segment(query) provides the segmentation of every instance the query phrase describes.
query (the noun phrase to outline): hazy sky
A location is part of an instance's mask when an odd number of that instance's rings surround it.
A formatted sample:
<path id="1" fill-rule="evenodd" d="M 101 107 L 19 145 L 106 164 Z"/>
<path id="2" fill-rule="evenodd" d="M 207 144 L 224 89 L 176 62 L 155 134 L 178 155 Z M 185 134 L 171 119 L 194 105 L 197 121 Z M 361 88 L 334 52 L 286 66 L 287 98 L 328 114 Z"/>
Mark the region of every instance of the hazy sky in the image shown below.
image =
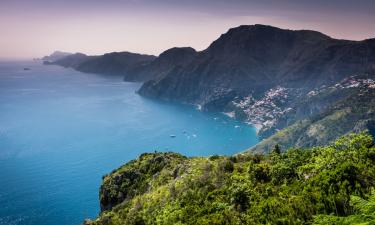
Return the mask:
<path id="1" fill-rule="evenodd" d="M 93 54 L 100 54 L 113 51 L 129 51 L 159 55 L 162 51 L 175 46 L 191 46 L 198 50 L 204 49 L 221 34 L 225 32 L 230 28 L 244 24 L 264 24 L 293 29 L 310 29 L 317 30 L 337 38 L 358 40 L 375 37 L 375 0 L 255 0 L 191 0 L 187 1 L 170 0 L 25 0 L 0 0 L 0 58 L 18 58 L 39 57 L 50 53 L 55 50 Z"/>

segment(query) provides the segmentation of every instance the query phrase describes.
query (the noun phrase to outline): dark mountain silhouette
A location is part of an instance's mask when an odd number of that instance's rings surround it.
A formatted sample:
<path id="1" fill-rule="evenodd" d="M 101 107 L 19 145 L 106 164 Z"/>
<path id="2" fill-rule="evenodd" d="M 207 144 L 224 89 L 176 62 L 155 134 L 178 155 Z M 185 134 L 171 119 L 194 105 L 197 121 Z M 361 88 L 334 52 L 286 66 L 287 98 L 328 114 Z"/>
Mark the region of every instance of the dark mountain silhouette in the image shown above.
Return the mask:
<path id="1" fill-rule="evenodd" d="M 138 67 L 140 67 L 152 61 L 156 57 L 151 55 L 144 55 L 135 53 L 125 52 L 114 52 L 92 58 L 81 63 L 76 67 L 77 70 L 82 72 L 103 74 L 112 75 L 120 75 L 124 76 L 128 74 L 128 72 L 133 70 Z"/>
<path id="2" fill-rule="evenodd" d="M 298 31 L 286 30 L 264 25 L 253 25 L 232 28 L 209 46 L 206 50 L 199 52 L 188 66 L 170 72 L 167 76 L 145 83 L 139 92 L 142 95 L 197 104 L 206 104 L 218 98 L 223 98 L 229 101 L 236 96 L 261 95 L 265 91 L 277 85 L 282 85 L 288 87 L 301 87 L 310 88 L 325 84 L 329 84 L 339 81 L 348 76 L 357 73 L 362 73 L 375 69 L 375 40 L 351 41 L 333 39 L 319 32 L 304 30 Z"/>
<path id="3" fill-rule="evenodd" d="M 148 64 L 146 64 L 143 66 L 137 67 L 132 71 L 127 74 L 124 79 L 127 81 L 146 81 L 154 79 L 158 79 L 162 78 L 167 75 L 175 69 L 189 65 L 192 60 L 193 60 L 197 53 L 193 48 L 187 47 L 181 48 L 172 48 L 167 50 L 162 53 L 158 57 Z"/>
<path id="4" fill-rule="evenodd" d="M 150 55 L 144 55 L 135 53 L 125 52 L 113 52 L 98 56 L 88 56 L 84 54 L 80 53 L 73 54 L 53 62 L 45 62 L 45 64 L 51 64 L 58 65 L 66 67 L 70 67 L 82 72 L 91 73 L 110 75 L 116 75 L 125 76 L 131 71 L 135 70 L 137 67 L 141 67 L 147 64 L 157 57 Z M 138 81 L 143 81 L 141 80 L 135 80 Z"/>

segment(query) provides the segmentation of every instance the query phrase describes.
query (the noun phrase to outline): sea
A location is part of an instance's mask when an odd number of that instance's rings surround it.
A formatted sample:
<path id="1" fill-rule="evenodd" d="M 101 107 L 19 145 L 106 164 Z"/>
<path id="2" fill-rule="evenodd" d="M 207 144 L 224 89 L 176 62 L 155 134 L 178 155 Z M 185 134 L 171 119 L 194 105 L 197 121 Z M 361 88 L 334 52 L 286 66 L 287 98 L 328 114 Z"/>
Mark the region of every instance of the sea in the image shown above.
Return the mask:
<path id="1" fill-rule="evenodd" d="M 244 150 L 258 143 L 258 138 L 254 127 L 228 117 L 221 113 L 200 112 L 195 106 L 171 103 L 145 98 L 136 93 L 142 83 L 123 82 L 123 77 L 81 73 L 69 68 L 50 65 L 46 66 L 39 61 L 0 61 L 0 224 L 71 225 L 80 224 L 87 218 L 93 219 L 100 213 L 99 200 L 99 189 L 103 175 L 146 152 L 156 152 L 173 151 L 192 157 L 219 155 L 231 155 Z"/>

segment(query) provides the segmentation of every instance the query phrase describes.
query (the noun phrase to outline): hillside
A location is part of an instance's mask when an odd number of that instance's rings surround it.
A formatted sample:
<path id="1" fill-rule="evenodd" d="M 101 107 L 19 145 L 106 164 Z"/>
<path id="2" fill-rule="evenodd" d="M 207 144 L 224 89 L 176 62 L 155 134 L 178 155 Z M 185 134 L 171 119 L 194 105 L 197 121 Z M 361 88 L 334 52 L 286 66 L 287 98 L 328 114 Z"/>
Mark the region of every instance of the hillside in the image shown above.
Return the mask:
<path id="1" fill-rule="evenodd" d="M 375 196 L 373 191 L 375 186 L 375 147 L 372 137 L 363 133 L 347 135 L 327 146 L 308 149 L 293 148 L 282 154 L 277 147 L 269 155 L 251 154 L 241 154 L 231 157 L 219 156 L 188 158 L 175 153 L 145 153 L 104 177 L 100 192 L 100 201 L 102 212 L 96 220 L 86 220 L 84 224 L 251 224 L 373 224 L 375 220 L 374 213 L 370 210 Z M 364 202 L 360 206 L 357 202 Z"/>
<path id="2" fill-rule="evenodd" d="M 292 108 L 282 116 L 280 120 L 287 117 L 289 125 L 264 140 L 249 150 L 259 152 L 268 152 L 277 144 L 284 150 L 292 146 L 301 147 L 308 147 L 326 144 L 334 140 L 339 136 L 352 132 L 359 132 L 365 130 L 369 130 L 371 135 L 375 136 L 375 81 L 371 79 L 350 77 L 335 85 L 313 90 L 306 96 L 297 101 L 298 105 Z"/>

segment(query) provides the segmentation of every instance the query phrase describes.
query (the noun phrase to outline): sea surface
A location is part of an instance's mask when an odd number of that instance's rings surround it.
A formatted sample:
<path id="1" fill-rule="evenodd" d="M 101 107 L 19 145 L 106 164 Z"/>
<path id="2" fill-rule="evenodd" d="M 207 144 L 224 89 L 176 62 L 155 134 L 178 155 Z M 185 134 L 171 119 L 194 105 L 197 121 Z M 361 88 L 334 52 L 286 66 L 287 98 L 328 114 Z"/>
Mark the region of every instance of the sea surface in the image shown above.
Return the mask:
<path id="1" fill-rule="evenodd" d="M 45 66 L 38 62 L 0 62 L 0 224 L 23 224 L 50 225 L 81 224 L 85 218 L 95 218 L 99 212 L 98 192 L 101 182 L 102 176 L 144 152 L 165 151 L 175 151 L 188 156 L 206 156 L 215 154 L 230 155 L 252 146 L 258 142 L 254 127 L 238 122 L 219 113 L 203 113 L 191 106 L 178 105 L 147 99 L 135 94 L 141 84 L 123 82 L 121 77 L 113 77 L 82 73 L 56 66 Z"/>

